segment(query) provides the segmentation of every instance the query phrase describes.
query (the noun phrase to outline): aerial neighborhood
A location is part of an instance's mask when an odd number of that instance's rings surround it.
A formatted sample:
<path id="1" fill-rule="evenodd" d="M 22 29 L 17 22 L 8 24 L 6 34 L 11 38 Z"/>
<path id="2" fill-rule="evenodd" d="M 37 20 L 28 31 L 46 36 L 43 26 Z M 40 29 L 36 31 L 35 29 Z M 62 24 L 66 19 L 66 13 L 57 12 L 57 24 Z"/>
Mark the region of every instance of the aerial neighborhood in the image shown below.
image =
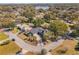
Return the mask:
<path id="1" fill-rule="evenodd" d="M 79 4 L 0 4 L 0 55 L 78 55 L 79 53 Z"/>

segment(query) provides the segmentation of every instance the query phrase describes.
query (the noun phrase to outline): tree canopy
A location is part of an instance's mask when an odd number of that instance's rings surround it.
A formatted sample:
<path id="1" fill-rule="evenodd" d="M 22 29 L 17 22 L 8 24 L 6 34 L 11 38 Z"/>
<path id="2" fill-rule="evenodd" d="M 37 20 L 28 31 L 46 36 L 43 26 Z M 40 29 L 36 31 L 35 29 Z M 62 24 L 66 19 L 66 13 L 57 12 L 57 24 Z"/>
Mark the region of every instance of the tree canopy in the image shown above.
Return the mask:
<path id="1" fill-rule="evenodd" d="M 68 26 L 63 22 L 59 20 L 54 20 L 51 22 L 50 23 L 49 29 L 55 33 L 57 35 L 62 35 L 66 34 L 67 30 L 68 30 Z"/>
<path id="2" fill-rule="evenodd" d="M 34 27 L 37 27 L 42 26 L 40 25 L 44 23 L 44 20 L 42 19 L 36 19 L 31 22 L 36 26 Z"/>

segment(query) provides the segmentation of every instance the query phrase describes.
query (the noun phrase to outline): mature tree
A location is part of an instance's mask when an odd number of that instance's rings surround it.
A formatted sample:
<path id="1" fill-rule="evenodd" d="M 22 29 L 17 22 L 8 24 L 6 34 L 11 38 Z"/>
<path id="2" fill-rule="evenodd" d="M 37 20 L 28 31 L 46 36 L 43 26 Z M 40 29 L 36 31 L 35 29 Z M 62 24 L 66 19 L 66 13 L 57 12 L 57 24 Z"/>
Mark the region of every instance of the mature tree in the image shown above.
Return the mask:
<path id="1" fill-rule="evenodd" d="M 17 16 L 13 13 L 5 13 L 3 14 L 5 18 L 11 18 L 15 19 L 16 17 Z"/>
<path id="2" fill-rule="evenodd" d="M 24 7 L 24 12 L 20 15 L 26 16 L 24 17 L 30 18 L 34 16 L 35 16 L 35 9 L 32 5 L 28 5 Z"/>
<path id="3" fill-rule="evenodd" d="M 47 22 L 44 23 L 40 26 L 44 28 L 47 29 L 49 28 L 49 23 L 45 23 Z"/>
<path id="4" fill-rule="evenodd" d="M 66 34 L 67 30 L 68 30 L 68 26 L 63 22 L 59 20 L 53 20 L 55 21 L 51 22 L 50 23 L 49 29 L 55 33 L 55 35 L 62 35 Z"/>
<path id="5" fill-rule="evenodd" d="M 12 18 L 1 18 L 0 21 L 0 25 L 3 29 L 3 27 L 6 28 L 10 28 L 11 26 L 11 28 L 15 27 L 15 23 Z"/>
<path id="6" fill-rule="evenodd" d="M 49 23 L 51 20 L 57 20 L 58 18 L 56 13 L 46 13 L 44 16 L 45 21 Z"/>
<path id="7" fill-rule="evenodd" d="M 23 23 L 28 21 L 28 19 L 26 17 L 22 16 L 18 16 L 16 19 L 16 21 Z"/>
<path id="8" fill-rule="evenodd" d="M 74 30 L 71 34 L 70 32 L 70 36 L 74 37 L 78 37 L 79 35 L 79 30 Z"/>
<path id="9" fill-rule="evenodd" d="M 46 22 L 50 22 L 50 20 L 53 20 L 53 14 L 52 16 L 49 12 L 48 14 L 46 14 L 45 13 L 44 18 Z"/>
<path id="10" fill-rule="evenodd" d="M 27 22 L 30 23 L 32 23 L 33 19 L 34 21 L 33 17 L 30 17 Z"/>
<path id="11" fill-rule="evenodd" d="M 43 25 L 44 21 L 43 19 L 36 19 L 31 22 L 35 25 L 35 27 L 41 26 L 42 23 Z"/>
<path id="12" fill-rule="evenodd" d="M 46 31 L 48 32 L 44 32 L 43 39 L 45 41 L 49 40 L 54 41 L 56 40 L 54 33 L 50 31 Z"/>
<path id="13" fill-rule="evenodd" d="M 79 24 L 74 24 L 73 27 L 73 29 L 79 30 L 79 25 L 78 27 Z"/>
<path id="14" fill-rule="evenodd" d="M 13 10 L 12 6 L 0 6 L 0 10 L 3 11 L 12 11 Z"/>

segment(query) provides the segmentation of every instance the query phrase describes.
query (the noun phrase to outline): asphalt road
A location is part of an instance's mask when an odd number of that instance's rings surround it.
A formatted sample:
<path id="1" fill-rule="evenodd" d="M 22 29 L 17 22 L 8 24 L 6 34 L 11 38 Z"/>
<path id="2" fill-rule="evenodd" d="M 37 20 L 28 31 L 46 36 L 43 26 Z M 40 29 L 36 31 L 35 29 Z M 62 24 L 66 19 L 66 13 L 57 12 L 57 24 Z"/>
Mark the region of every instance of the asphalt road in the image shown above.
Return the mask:
<path id="1" fill-rule="evenodd" d="M 25 49 L 29 51 L 37 52 L 41 51 L 41 47 L 39 46 L 34 46 L 30 44 L 26 43 L 20 38 L 16 35 L 11 32 L 6 32 L 7 36 L 8 34 L 10 39 L 15 39 L 15 43 L 20 47 L 23 49 Z"/>
<path id="2" fill-rule="evenodd" d="M 47 45 L 48 46 L 43 46 L 43 47 L 40 45 L 34 46 L 25 42 L 15 34 L 14 34 L 11 32 L 5 32 L 9 37 L 11 39 L 15 39 L 15 43 L 20 47 L 23 49 L 34 52 L 41 52 L 42 48 L 46 49 L 48 52 L 50 49 L 54 49 L 60 45 L 61 45 L 64 40 L 62 40 L 62 39 L 56 42 L 53 42 Z"/>

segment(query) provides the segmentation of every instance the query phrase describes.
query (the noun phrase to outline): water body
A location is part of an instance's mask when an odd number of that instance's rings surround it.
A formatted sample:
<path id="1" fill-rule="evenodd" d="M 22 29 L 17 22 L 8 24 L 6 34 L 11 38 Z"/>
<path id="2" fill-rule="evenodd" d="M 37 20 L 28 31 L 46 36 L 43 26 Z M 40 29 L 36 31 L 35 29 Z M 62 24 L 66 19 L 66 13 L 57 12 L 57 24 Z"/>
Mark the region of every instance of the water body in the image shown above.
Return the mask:
<path id="1" fill-rule="evenodd" d="M 77 3 L 37 3 L 35 4 L 0 4 L 1 7 L 1 5 L 10 6 L 20 6 L 20 7 L 24 5 L 26 6 L 27 5 L 32 5 L 37 9 L 48 9 L 50 5 L 51 6 L 57 7 L 62 6 L 60 7 L 70 6 L 78 6 L 79 8 L 79 4 Z"/>
<path id="2" fill-rule="evenodd" d="M 38 9 L 48 9 L 49 8 L 49 4 L 34 4 L 35 8 Z"/>
<path id="3" fill-rule="evenodd" d="M 48 9 L 50 7 L 48 6 L 37 6 L 34 8 L 39 9 Z"/>

